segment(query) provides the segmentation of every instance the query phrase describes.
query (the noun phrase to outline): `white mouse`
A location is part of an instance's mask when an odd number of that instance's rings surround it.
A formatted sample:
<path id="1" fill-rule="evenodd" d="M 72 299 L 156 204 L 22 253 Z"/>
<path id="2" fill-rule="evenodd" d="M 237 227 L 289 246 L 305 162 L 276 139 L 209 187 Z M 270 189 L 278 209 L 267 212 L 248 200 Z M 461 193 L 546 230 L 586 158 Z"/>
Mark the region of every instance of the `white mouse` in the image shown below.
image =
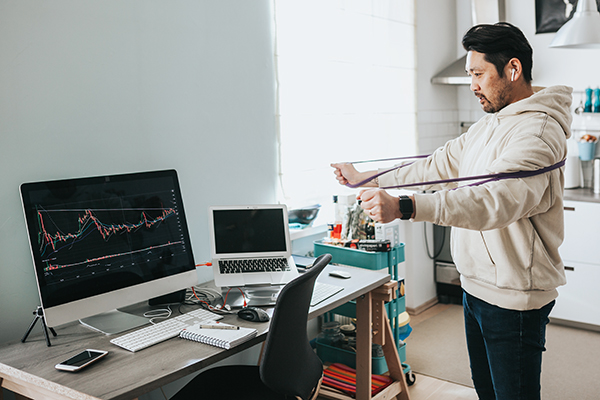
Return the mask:
<path id="1" fill-rule="evenodd" d="M 336 270 L 330 272 L 329 275 L 335 277 L 345 279 L 351 278 L 351 274 L 345 271 Z"/>

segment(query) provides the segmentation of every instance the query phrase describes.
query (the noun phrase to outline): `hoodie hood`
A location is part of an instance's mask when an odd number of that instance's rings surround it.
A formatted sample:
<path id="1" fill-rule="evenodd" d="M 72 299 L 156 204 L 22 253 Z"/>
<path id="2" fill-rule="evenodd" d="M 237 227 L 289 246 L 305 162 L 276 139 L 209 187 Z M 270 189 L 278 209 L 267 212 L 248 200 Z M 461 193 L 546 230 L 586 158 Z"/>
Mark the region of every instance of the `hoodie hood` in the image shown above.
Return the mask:
<path id="1" fill-rule="evenodd" d="M 566 86 L 552 86 L 547 88 L 539 87 L 533 87 L 534 93 L 532 96 L 511 104 L 507 106 L 498 112 L 498 117 L 509 115 L 523 114 L 529 112 L 541 112 L 550 116 L 558 122 L 562 128 L 567 139 L 571 137 L 571 130 L 572 116 L 571 109 L 573 88 Z"/>

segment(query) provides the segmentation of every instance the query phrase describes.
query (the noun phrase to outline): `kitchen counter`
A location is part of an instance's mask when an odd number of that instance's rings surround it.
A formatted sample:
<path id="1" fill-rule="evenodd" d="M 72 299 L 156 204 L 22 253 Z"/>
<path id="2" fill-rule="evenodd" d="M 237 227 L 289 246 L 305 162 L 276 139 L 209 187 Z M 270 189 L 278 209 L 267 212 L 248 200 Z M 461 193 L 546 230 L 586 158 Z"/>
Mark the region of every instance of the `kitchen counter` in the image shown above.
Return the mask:
<path id="1" fill-rule="evenodd" d="M 600 194 L 594 193 L 591 188 L 578 188 L 574 189 L 564 189 L 564 200 L 576 201 L 591 202 L 600 203 Z"/>

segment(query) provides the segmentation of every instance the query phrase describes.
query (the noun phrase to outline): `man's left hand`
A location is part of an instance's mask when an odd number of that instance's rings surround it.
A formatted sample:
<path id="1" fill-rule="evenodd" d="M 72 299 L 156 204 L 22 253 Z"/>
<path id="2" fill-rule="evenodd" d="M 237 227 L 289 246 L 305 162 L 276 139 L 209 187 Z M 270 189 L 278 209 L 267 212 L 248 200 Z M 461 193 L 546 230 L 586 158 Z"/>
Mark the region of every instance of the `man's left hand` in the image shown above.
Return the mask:
<path id="1" fill-rule="evenodd" d="M 377 189 L 370 189 L 368 190 L 364 190 L 360 192 L 359 197 L 362 200 L 361 207 L 366 211 L 370 218 L 377 222 L 384 223 L 389 223 L 396 219 L 401 217 L 399 206 L 399 201 L 398 197 L 389 195 L 385 190 Z"/>

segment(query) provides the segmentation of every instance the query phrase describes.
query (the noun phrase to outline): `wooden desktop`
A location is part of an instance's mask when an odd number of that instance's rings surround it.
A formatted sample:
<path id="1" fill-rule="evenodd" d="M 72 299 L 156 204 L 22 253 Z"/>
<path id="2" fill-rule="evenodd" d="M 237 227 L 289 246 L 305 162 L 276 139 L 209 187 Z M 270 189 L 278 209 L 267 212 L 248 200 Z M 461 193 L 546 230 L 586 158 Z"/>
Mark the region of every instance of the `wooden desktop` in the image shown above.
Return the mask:
<path id="1" fill-rule="evenodd" d="M 0 386 L 31 399 L 118 400 L 130 400 L 191 374 L 264 341 L 270 323 L 256 323 L 244 321 L 234 315 L 227 315 L 222 322 L 256 328 L 260 333 L 253 339 L 229 350 L 178 339 L 171 339 L 135 353 L 124 350 L 110 343 L 111 337 L 91 330 L 76 322 L 55 327 L 58 337 L 52 337 L 52 346 L 48 348 L 39 328 L 35 328 L 25 344 L 18 341 L 0 345 Z M 344 290 L 308 310 L 310 320 L 353 299 L 357 299 L 357 399 L 371 399 L 370 385 L 371 375 L 371 340 L 383 345 L 391 376 L 398 381 L 389 388 L 373 398 L 378 399 L 390 398 L 409 399 L 401 365 L 383 306 L 395 294 L 395 283 L 386 272 L 330 264 L 319 277 L 318 281 L 344 286 Z M 105 359 L 77 373 L 62 372 L 55 369 L 54 365 L 85 348 L 110 350 Z M 329 276 L 329 271 L 343 269 L 352 275 L 350 279 L 342 279 Z M 326 390 L 322 395 L 334 398 L 346 398 Z M 192 309 L 186 306 L 182 311 L 186 312 Z M 372 340 L 371 330 L 375 333 Z"/>

